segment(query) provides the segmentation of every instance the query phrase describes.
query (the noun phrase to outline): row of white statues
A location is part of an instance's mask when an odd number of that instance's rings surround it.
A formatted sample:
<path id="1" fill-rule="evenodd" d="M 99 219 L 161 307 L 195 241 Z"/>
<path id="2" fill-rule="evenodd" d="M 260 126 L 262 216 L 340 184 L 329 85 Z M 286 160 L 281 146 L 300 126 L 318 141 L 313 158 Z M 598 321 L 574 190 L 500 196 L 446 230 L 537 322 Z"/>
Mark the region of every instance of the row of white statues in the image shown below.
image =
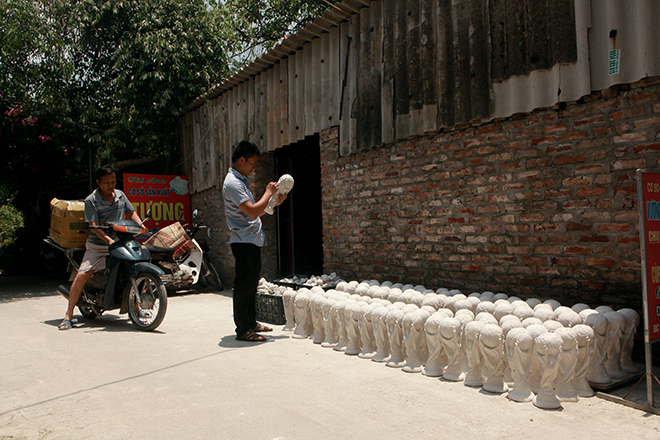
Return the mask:
<path id="1" fill-rule="evenodd" d="M 326 291 L 319 287 L 286 290 L 283 295 L 286 320 L 285 330 L 293 331 L 293 338 L 303 339 L 312 338 L 314 343 L 405 371 L 455 381 L 493 393 L 507 393 L 508 399 L 519 402 L 532 402 L 540 408 L 559 408 L 562 401 L 578 401 L 578 396 L 587 397 L 595 394 L 589 383 L 606 385 L 639 372 L 631 360 L 634 336 L 641 317 L 633 309 L 615 310 L 605 305 L 594 309 L 582 303 L 566 308 L 553 299 L 543 302 L 537 299 L 524 300 L 501 293 L 486 292 L 464 295 L 457 290 L 439 289 L 435 292 L 420 286 L 382 283 L 373 280 L 360 283 L 356 281 L 338 283 L 335 289 Z"/>

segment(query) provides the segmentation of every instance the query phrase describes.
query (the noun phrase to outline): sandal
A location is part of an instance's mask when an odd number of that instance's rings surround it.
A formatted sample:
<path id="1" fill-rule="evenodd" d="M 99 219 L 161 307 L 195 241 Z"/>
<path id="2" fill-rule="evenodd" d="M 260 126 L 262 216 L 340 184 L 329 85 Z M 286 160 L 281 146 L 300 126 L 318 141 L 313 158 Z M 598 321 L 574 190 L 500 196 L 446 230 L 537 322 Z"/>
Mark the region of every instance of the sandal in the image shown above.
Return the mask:
<path id="1" fill-rule="evenodd" d="M 253 329 L 250 331 L 255 332 L 269 332 L 273 331 L 273 329 L 264 325 L 260 323 L 257 323 L 257 326 Z"/>
<path id="2" fill-rule="evenodd" d="M 67 319 L 65 319 L 59 324 L 58 329 L 61 330 L 68 330 L 72 328 L 73 328 L 73 326 L 71 321 Z"/>
<path id="3" fill-rule="evenodd" d="M 255 342 L 265 342 L 266 338 L 261 335 L 258 334 L 253 331 L 248 331 L 248 332 L 241 336 L 236 336 L 236 340 L 240 341 Z"/>

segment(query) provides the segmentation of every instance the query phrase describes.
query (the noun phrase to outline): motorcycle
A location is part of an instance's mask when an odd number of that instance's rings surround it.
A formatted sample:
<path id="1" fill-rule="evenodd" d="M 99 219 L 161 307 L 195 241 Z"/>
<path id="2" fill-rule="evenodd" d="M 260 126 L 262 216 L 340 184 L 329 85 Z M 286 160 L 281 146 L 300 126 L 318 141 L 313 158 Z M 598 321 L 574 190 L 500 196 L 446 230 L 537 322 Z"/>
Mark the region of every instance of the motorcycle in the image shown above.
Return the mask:
<path id="1" fill-rule="evenodd" d="M 93 319 L 108 310 L 119 309 L 120 314 L 128 313 L 130 320 L 141 331 L 153 331 L 163 322 L 167 308 L 167 292 L 160 277 L 164 274 L 163 270 L 150 262 L 151 255 L 145 246 L 134 238 L 141 233 L 141 225 L 134 221 L 125 219 L 99 226 L 90 226 L 90 228 L 102 229 L 107 233 L 113 232 L 119 239 L 109 246 L 109 254 L 106 260 L 106 269 L 96 272 L 85 285 L 76 306 L 85 319 Z M 63 248 L 48 237 L 44 242 L 65 253 L 69 261 L 69 268 L 77 273 L 84 254 L 85 248 Z M 69 300 L 69 289 L 61 284 L 56 291 Z"/>
<path id="2" fill-rule="evenodd" d="M 191 229 L 186 229 L 179 223 L 175 223 L 154 233 L 145 243 L 152 256 L 152 262 L 160 267 L 166 273 L 161 278 L 166 287 L 172 289 L 181 289 L 189 286 L 203 288 L 209 285 L 219 291 L 224 289 L 218 273 L 208 256 L 210 249 L 204 238 L 196 239 L 195 234 L 201 229 L 207 229 L 207 235 L 210 239 L 210 230 L 200 222 L 196 224 L 194 222 Z M 158 243 L 170 243 L 175 245 L 170 247 L 157 246 Z M 198 215 L 198 210 L 193 210 L 193 221 Z"/>

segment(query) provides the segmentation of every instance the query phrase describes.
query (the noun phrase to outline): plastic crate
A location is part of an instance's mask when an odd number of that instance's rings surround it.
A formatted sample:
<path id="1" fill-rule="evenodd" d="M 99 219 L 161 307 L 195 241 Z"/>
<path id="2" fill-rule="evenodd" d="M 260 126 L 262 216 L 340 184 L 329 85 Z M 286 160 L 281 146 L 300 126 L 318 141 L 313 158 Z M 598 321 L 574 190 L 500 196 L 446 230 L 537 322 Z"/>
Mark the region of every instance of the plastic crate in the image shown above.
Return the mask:
<path id="1" fill-rule="evenodd" d="M 257 320 L 276 325 L 282 325 L 286 323 L 282 296 L 265 294 L 257 291 L 256 302 L 256 310 Z"/>

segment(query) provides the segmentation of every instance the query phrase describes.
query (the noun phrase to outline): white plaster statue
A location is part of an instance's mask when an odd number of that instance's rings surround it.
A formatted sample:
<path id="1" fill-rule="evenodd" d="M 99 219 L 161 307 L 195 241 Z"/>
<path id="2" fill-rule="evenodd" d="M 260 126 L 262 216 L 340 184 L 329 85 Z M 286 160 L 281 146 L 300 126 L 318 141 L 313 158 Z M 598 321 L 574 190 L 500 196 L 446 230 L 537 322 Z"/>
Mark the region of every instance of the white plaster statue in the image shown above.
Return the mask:
<path id="1" fill-rule="evenodd" d="M 573 380 L 575 375 L 578 358 L 577 353 L 577 334 L 570 328 L 563 327 L 556 330 L 554 333 L 562 338 L 562 350 L 559 361 L 559 368 L 555 382 L 555 391 L 557 398 L 561 401 L 578 402 L 578 395 L 573 385 Z"/>
<path id="2" fill-rule="evenodd" d="M 599 313 L 590 313 L 584 319 L 584 324 L 590 326 L 593 330 L 595 334 L 595 345 L 593 355 L 591 360 L 589 373 L 587 375 L 587 380 L 593 383 L 600 384 L 610 384 L 612 380 L 607 371 L 604 365 L 605 357 L 607 353 L 607 347 L 608 321 L 604 316 Z"/>
<path id="3" fill-rule="evenodd" d="M 608 306 L 597 306 L 595 310 L 599 313 L 604 315 L 606 313 L 614 311 L 614 310 L 612 307 Z"/>
<path id="4" fill-rule="evenodd" d="M 535 356 L 534 345 L 534 341 L 532 337 L 524 327 L 516 328 L 510 330 L 506 337 L 506 351 L 508 363 L 511 367 L 512 376 L 514 384 L 507 396 L 509 399 L 517 402 L 530 402 L 534 397 L 528 382 L 528 378 L 532 357 Z"/>
<path id="5" fill-rule="evenodd" d="M 389 342 L 387 330 L 386 316 L 388 312 L 388 308 L 382 305 L 380 305 L 373 310 L 371 320 L 373 333 L 376 346 L 376 352 L 371 361 L 380 362 L 385 362 L 389 356 Z"/>
<path id="6" fill-rule="evenodd" d="M 474 319 L 474 320 L 482 322 L 485 324 L 499 324 L 498 320 L 491 314 L 487 312 L 479 312 Z"/>
<path id="7" fill-rule="evenodd" d="M 434 293 L 433 294 L 429 294 L 425 295 L 424 299 L 422 302 L 422 307 L 426 306 L 430 306 L 437 310 L 441 307 L 441 303 L 439 295 L 438 295 Z"/>
<path id="8" fill-rule="evenodd" d="M 497 304 L 495 304 L 495 309 L 493 313 L 493 315 L 498 321 L 498 323 L 503 316 L 512 314 L 514 310 L 513 306 L 507 301 L 505 304 L 504 302 Z"/>
<path id="9" fill-rule="evenodd" d="M 608 320 L 608 336 L 607 334 L 608 344 L 604 364 L 608 374 L 613 380 L 619 380 L 627 378 L 627 373 L 621 368 L 621 356 L 622 338 L 626 323 L 624 315 L 615 311 L 604 313 L 605 318 Z"/>
<path id="10" fill-rule="evenodd" d="M 542 301 L 540 299 L 536 298 L 530 298 L 525 301 L 532 309 L 537 305 L 542 303 Z"/>
<path id="11" fill-rule="evenodd" d="M 463 327 L 469 322 L 473 321 L 475 317 L 471 310 L 467 309 L 458 309 L 454 315 L 454 317 L 460 321 L 461 321 Z"/>
<path id="12" fill-rule="evenodd" d="M 543 304 L 547 304 L 551 306 L 553 310 L 553 311 L 557 308 L 561 306 L 561 305 L 558 301 L 553 299 L 551 299 L 544 301 Z"/>
<path id="13" fill-rule="evenodd" d="M 444 379 L 452 381 L 463 381 L 467 367 L 467 361 L 465 353 L 461 346 L 462 338 L 462 324 L 457 318 L 445 318 L 440 321 L 439 332 L 444 349 L 448 359 L 448 365 L 443 375 Z"/>
<path id="14" fill-rule="evenodd" d="M 337 342 L 337 336 L 335 328 L 336 328 L 334 315 L 332 311 L 332 307 L 337 299 L 325 298 L 321 304 L 324 332 L 324 339 L 321 344 L 322 347 L 327 348 L 331 348 L 335 346 Z"/>
<path id="15" fill-rule="evenodd" d="M 504 315 L 500 320 L 500 326 L 502 329 L 503 335 L 503 339 L 505 342 L 509 331 L 515 328 L 523 328 L 521 321 L 514 315 Z M 513 386 L 513 380 L 511 368 L 508 361 L 508 358 L 505 354 L 504 358 L 505 364 L 505 368 L 503 377 L 505 383 L 507 383 L 510 387 Z"/>
<path id="16" fill-rule="evenodd" d="M 548 320 L 542 323 L 542 325 L 547 328 L 549 332 L 553 332 L 559 328 L 563 328 L 563 325 L 557 321 L 552 320 Z"/>
<path id="17" fill-rule="evenodd" d="M 542 321 L 543 322 L 550 320 L 552 320 L 554 315 L 554 311 L 549 307 L 539 307 L 543 305 L 540 305 L 534 308 L 534 317 Z"/>
<path id="18" fill-rule="evenodd" d="M 586 309 L 590 309 L 590 308 L 587 304 L 581 303 L 576 303 L 570 308 L 574 311 L 579 314 L 582 311 Z"/>
<path id="19" fill-rule="evenodd" d="M 471 311 L 472 309 L 472 304 L 467 298 L 465 299 L 456 300 L 454 304 L 454 307 L 456 311 L 463 310 L 467 310 Z"/>
<path id="20" fill-rule="evenodd" d="M 333 349 L 333 350 L 338 351 L 345 351 L 348 343 L 348 338 L 346 328 L 345 309 L 348 303 L 348 302 L 345 298 L 334 303 L 331 309 L 334 314 L 335 320 L 335 330 L 337 337 L 337 342 Z"/>
<path id="21" fill-rule="evenodd" d="M 345 312 L 345 319 L 346 331 L 348 338 L 348 343 L 344 353 L 347 355 L 356 355 L 360 353 L 361 349 L 361 342 L 359 328 L 359 317 L 362 313 L 362 306 L 357 302 L 349 302 L 346 307 Z"/>
<path id="22" fill-rule="evenodd" d="M 532 325 L 542 325 L 543 323 L 544 322 L 539 319 L 534 317 L 530 317 L 522 320 L 522 326 L 526 328 Z"/>
<path id="23" fill-rule="evenodd" d="M 279 193 L 280 194 L 287 195 L 294 185 L 294 181 L 293 177 L 288 174 L 284 174 L 279 178 L 277 183 L 279 187 L 277 193 L 273 194 L 269 200 L 268 204 L 265 210 L 266 213 L 272 215 L 274 208 L 277 203 Z"/>
<path id="24" fill-rule="evenodd" d="M 495 306 L 493 302 L 486 300 L 482 300 L 476 307 L 475 311 L 475 315 L 479 315 L 482 312 L 486 312 L 491 314 L 495 311 Z"/>
<path id="25" fill-rule="evenodd" d="M 582 324 L 582 320 L 577 312 L 573 310 L 569 309 L 569 310 L 565 311 L 557 316 L 557 321 L 565 327 L 573 327 L 579 324 Z"/>
<path id="26" fill-rule="evenodd" d="M 372 321 L 373 317 L 373 310 L 381 305 L 378 302 L 362 306 L 362 313 L 358 318 L 359 329 L 361 341 L 361 351 L 357 356 L 363 359 L 371 359 L 375 356 L 376 350 Z"/>
<path id="27" fill-rule="evenodd" d="M 403 332 L 401 322 L 404 316 L 403 310 L 393 306 L 386 316 L 388 338 L 390 345 L 390 357 L 385 366 L 396 368 L 401 368 L 405 363 L 405 349 L 403 346 Z"/>
<path id="28" fill-rule="evenodd" d="M 626 320 L 626 324 L 623 331 L 621 342 L 621 366 L 624 371 L 629 374 L 637 374 L 640 370 L 633 364 L 631 355 L 633 350 L 635 333 L 640 322 L 640 316 L 636 311 L 630 308 L 624 308 L 617 311 L 622 314 Z"/>
<path id="29" fill-rule="evenodd" d="M 455 298 L 451 296 L 447 296 L 443 301 L 443 307 L 446 308 L 450 310 L 454 313 L 456 312 L 455 304 L 456 300 Z"/>
<path id="30" fill-rule="evenodd" d="M 527 318 L 533 317 L 534 316 L 534 312 L 532 308 L 527 304 L 526 303 L 522 303 L 514 308 L 513 315 L 517 316 L 521 321 L 522 321 Z"/>
<path id="31" fill-rule="evenodd" d="M 464 334 L 465 348 L 468 367 L 464 380 L 464 385 L 474 387 L 479 387 L 483 386 L 484 380 L 482 374 L 482 357 L 478 341 L 485 324 L 479 321 L 474 321 L 466 323 L 464 330 Z"/>
<path id="32" fill-rule="evenodd" d="M 535 341 L 536 356 L 539 362 L 541 377 L 540 385 L 538 393 L 533 399 L 533 404 L 538 407 L 548 409 L 555 409 L 561 407 L 561 403 L 555 394 L 554 383 L 558 373 L 560 364 L 559 359 L 562 352 L 563 340 L 560 335 L 552 333 L 545 333 L 538 336 Z"/>
<path id="33" fill-rule="evenodd" d="M 425 364 L 428 357 L 428 352 L 426 338 L 424 332 L 424 325 L 430 314 L 423 309 L 419 309 L 405 314 L 402 322 L 403 336 L 406 352 L 406 363 L 402 368 L 404 372 L 417 373 L 422 371 L 422 366 Z"/>
<path id="34" fill-rule="evenodd" d="M 592 309 L 583 309 L 583 310 L 579 312 L 579 316 L 580 316 L 583 322 L 583 323 L 590 314 L 598 313 L 596 310 Z"/>
<path id="35" fill-rule="evenodd" d="M 555 320 L 557 320 L 560 314 L 565 312 L 567 311 L 571 311 L 573 310 L 568 307 L 564 306 L 559 306 L 553 310 L 553 315 L 552 319 Z"/>
<path id="36" fill-rule="evenodd" d="M 291 288 L 287 288 L 283 294 L 282 298 L 283 302 L 283 306 L 285 314 L 285 325 L 283 328 L 284 331 L 293 331 L 295 327 L 295 321 L 294 312 L 295 308 L 294 299 L 296 294 L 295 290 Z"/>
<path id="37" fill-rule="evenodd" d="M 537 393 L 540 387 L 541 375 L 539 361 L 538 356 L 534 355 L 531 360 L 530 364 L 528 377 L 527 379 L 531 390 L 535 393 Z M 536 340 L 541 334 L 548 333 L 547 328 L 542 325 L 538 324 L 534 324 L 527 327 L 526 328 L 536 345 Z M 536 347 L 534 347 L 534 351 L 536 352 Z"/>
<path id="38" fill-rule="evenodd" d="M 300 289 L 296 295 L 294 301 L 295 310 L 294 311 L 296 326 L 292 337 L 298 339 L 307 339 L 311 334 L 309 327 L 308 321 L 309 309 L 310 297 L 307 293 L 306 289 Z"/>
<path id="39" fill-rule="evenodd" d="M 402 293 L 401 289 L 392 287 L 390 290 L 388 296 L 386 299 L 393 303 L 399 302 L 401 297 Z"/>
<path id="40" fill-rule="evenodd" d="M 579 324 L 572 328 L 576 335 L 577 343 L 577 360 L 573 382 L 573 386 L 579 397 L 592 397 L 594 392 L 586 378 L 590 368 L 591 360 L 595 347 L 595 334 L 592 328 L 583 324 Z"/>
<path id="41" fill-rule="evenodd" d="M 482 389 L 491 393 L 503 393 L 508 391 L 508 385 L 504 383 L 503 376 L 505 367 L 504 356 L 503 334 L 501 327 L 495 324 L 486 324 L 481 331 L 478 341 L 479 347 L 481 353 L 483 365 L 482 373 L 485 379 Z"/>
<path id="42" fill-rule="evenodd" d="M 422 306 L 422 304 L 424 300 L 425 296 L 423 293 L 416 291 L 415 292 L 410 300 L 410 303 L 417 305 L 420 309 Z"/>
<path id="43" fill-rule="evenodd" d="M 422 370 L 422 374 L 432 377 L 439 377 L 443 374 L 448 362 L 441 339 L 439 332 L 440 321 L 446 316 L 445 314 L 436 312 L 427 319 L 424 325 L 424 329 L 426 336 L 428 355 L 426 364 Z"/>
<path id="44" fill-rule="evenodd" d="M 322 295 L 317 293 L 312 295 L 310 299 L 309 307 L 312 317 L 313 324 L 313 328 L 312 339 L 314 344 L 320 344 L 324 341 L 325 337 L 325 324 L 323 319 L 322 302 L 326 299 Z"/>

